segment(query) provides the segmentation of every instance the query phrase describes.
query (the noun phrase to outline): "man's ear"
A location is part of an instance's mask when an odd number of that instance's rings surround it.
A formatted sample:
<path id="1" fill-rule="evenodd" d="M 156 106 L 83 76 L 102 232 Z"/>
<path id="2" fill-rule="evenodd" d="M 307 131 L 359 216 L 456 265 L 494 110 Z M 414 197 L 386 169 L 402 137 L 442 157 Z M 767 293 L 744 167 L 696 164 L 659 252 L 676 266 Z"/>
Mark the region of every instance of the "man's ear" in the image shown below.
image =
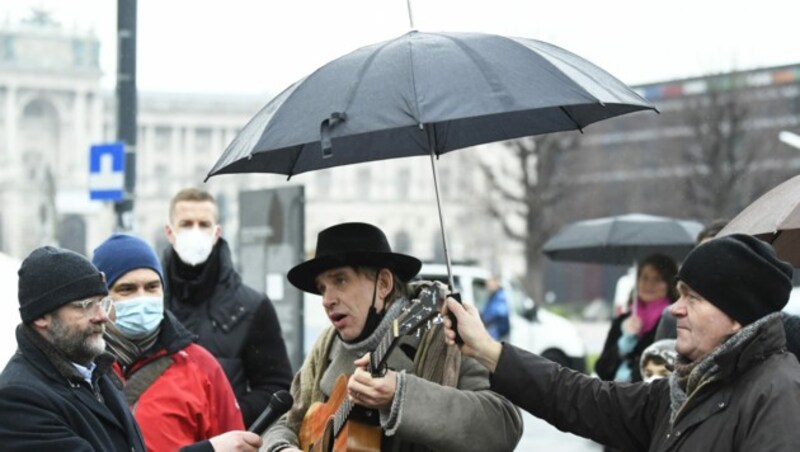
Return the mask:
<path id="1" fill-rule="evenodd" d="M 31 324 L 38 329 L 47 329 L 52 322 L 52 313 L 48 313 L 36 319 Z"/>
<path id="2" fill-rule="evenodd" d="M 215 227 L 215 230 L 213 234 L 213 245 L 216 245 L 218 241 L 221 236 L 221 225 L 217 224 Z"/>
<path id="3" fill-rule="evenodd" d="M 391 271 L 385 268 L 381 268 L 378 274 L 378 288 L 381 298 L 385 298 L 392 290 L 394 281 Z"/>
<path id="4" fill-rule="evenodd" d="M 175 244 L 175 234 L 170 224 L 168 223 L 166 224 L 165 225 L 165 234 L 170 244 L 173 245 Z"/>

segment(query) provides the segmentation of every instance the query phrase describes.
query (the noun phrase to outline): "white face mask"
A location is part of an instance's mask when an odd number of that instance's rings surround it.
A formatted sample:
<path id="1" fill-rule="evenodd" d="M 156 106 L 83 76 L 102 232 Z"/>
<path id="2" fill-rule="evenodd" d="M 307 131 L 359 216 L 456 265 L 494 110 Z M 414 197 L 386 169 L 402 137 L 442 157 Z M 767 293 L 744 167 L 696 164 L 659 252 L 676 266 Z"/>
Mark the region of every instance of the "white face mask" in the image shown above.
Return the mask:
<path id="1" fill-rule="evenodd" d="M 204 263 L 208 258 L 212 250 L 214 237 L 213 233 L 208 233 L 196 228 L 177 231 L 175 235 L 175 242 L 173 248 L 183 262 L 191 266 L 195 266 Z"/>

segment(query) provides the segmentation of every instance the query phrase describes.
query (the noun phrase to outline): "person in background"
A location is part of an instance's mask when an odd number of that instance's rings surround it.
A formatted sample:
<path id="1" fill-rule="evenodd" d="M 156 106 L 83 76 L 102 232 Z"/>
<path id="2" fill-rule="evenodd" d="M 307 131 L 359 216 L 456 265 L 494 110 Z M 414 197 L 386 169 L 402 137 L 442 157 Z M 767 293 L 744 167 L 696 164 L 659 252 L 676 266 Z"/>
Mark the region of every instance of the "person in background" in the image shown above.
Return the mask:
<path id="1" fill-rule="evenodd" d="M 676 324 L 677 322 L 670 310 L 665 310 L 663 313 L 656 329 L 655 340 L 668 339 L 674 339 L 677 337 Z M 713 239 L 727 224 L 728 220 L 723 218 L 719 218 L 711 222 L 702 229 L 698 234 L 696 238 L 696 245 L 702 244 L 709 240 Z"/>
<path id="2" fill-rule="evenodd" d="M 678 274 L 679 298 L 670 308 L 678 320 L 677 360 L 674 372 L 668 378 L 646 383 L 621 383 L 589 377 L 507 343 L 497 342 L 487 333 L 474 306 L 460 304 L 451 298 L 447 298 L 447 308 L 457 319 L 457 330 L 463 341 L 461 352 L 476 359 L 491 372 L 491 388 L 527 411 L 561 429 L 625 451 L 800 451 L 800 430 L 796 427 L 800 412 L 800 364 L 795 356 L 787 351 L 780 310 L 787 304 L 794 267 L 778 258 L 770 245 L 751 236 L 735 234 L 709 241 L 695 248 L 687 257 Z M 456 333 L 453 322 L 445 316 L 445 336 L 448 344 L 455 344 Z"/>
<path id="3" fill-rule="evenodd" d="M 673 371 L 677 357 L 677 353 L 675 349 L 676 341 L 673 339 L 663 339 L 653 343 L 643 351 L 640 362 L 640 372 L 645 383 L 648 383 L 661 378 L 667 378 Z"/>
<path id="4" fill-rule="evenodd" d="M 636 382 L 642 379 L 639 366 L 640 358 L 643 350 L 653 343 L 658 322 L 663 312 L 679 297 L 674 284 L 677 268 L 675 263 L 670 257 L 660 254 L 654 254 L 642 260 L 638 266 L 636 284 L 636 299 L 632 304 L 632 309 L 615 318 L 612 322 L 602 352 L 595 365 L 595 372 L 601 379 L 625 382 Z"/>
<path id="5" fill-rule="evenodd" d="M 139 425 L 149 451 L 174 451 L 184 445 L 208 439 L 228 431 L 244 429 L 241 413 L 228 380 L 216 359 L 206 350 L 193 342 L 193 336 L 164 307 L 162 267 L 153 248 L 141 239 L 130 235 L 118 234 L 110 237 L 94 250 L 93 264 L 105 274 L 110 297 L 115 301 L 104 336 L 108 349 L 115 357 L 114 374 Z"/>
<path id="6" fill-rule="evenodd" d="M 327 228 L 318 234 L 315 257 L 296 266 L 288 272 L 287 278 L 298 289 L 322 296 L 322 305 L 332 325 L 320 335 L 292 383 L 293 407 L 268 430 L 264 438 L 266 451 L 299 451 L 309 424 L 327 421 L 327 416 L 317 420 L 312 404 L 329 400 L 335 394 L 346 395 L 352 405 L 351 417 L 372 425 L 381 450 L 394 452 L 453 451 L 512 451 L 522 434 L 522 420 L 519 411 L 503 397 L 489 390 L 489 372 L 471 358 L 462 358 L 457 348 L 445 346 L 441 324 L 434 324 L 426 333 L 401 336 L 386 358 L 387 369 L 384 375 L 374 376 L 366 369 L 369 353 L 386 346 L 384 338 L 392 334 L 394 321 L 399 318 L 414 292 L 407 284 L 420 270 L 421 262 L 414 257 L 393 252 L 383 231 L 367 223 L 344 223 Z M 337 383 L 342 375 L 350 375 L 345 389 Z"/>
<path id="7" fill-rule="evenodd" d="M 200 189 L 188 188 L 180 191 L 172 198 L 169 211 L 169 223 L 164 227 L 170 244 L 163 258 L 167 307 L 188 330 L 197 335 L 199 344 L 216 357 L 227 375 L 241 408 L 245 425 L 249 426 L 267 406 L 273 394 L 290 386 L 292 370 L 274 306 L 266 295 L 245 285 L 233 265 L 229 246 L 221 236 L 216 202 L 211 194 Z"/>
<path id="8" fill-rule="evenodd" d="M 18 273 L 20 314 L 22 321 L 16 331 L 18 350 L 0 375 L 0 443 L 4 451 L 58 452 L 63 451 L 120 451 L 145 452 L 145 445 L 139 427 L 124 398 L 109 376 L 115 358 L 105 351 L 104 335 L 113 301 L 108 294 L 104 275 L 87 258 L 68 250 L 47 246 L 34 249 L 22 263 Z M 207 441 L 182 447 L 183 452 L 231 451 L 255 452 L 262 441 L 255 433 L 235 431 L 225 433 Z"/>
<path id="9" fill-rule="evenodd" d="M 509 307 L 506 292 L 501 285 L 497 276 L 492 276 L 486 280 L 486 287 L 490 294 L 489 298 L 481 313 L 481 318 L 493 338 L 500 340 L 507 339 L 510 332 Z"/>

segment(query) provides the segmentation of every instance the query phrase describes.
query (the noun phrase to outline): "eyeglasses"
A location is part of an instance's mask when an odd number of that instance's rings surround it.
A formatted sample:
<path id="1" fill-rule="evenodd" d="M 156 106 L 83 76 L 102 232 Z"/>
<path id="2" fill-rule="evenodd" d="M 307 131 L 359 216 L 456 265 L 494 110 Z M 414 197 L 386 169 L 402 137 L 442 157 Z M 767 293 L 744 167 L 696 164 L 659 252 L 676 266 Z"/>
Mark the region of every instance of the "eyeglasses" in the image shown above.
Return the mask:
<path id="1" fill-rule="evenodd" d="M 105 313 L 109 313 L 111 308 L 113 305 L 113 298 L 109 296 L 100 298 L 94 297 L 68 303 L 72 306 L 82 309 L 84 315 L 88 315 L 96 312 L 98 307 Z"/>

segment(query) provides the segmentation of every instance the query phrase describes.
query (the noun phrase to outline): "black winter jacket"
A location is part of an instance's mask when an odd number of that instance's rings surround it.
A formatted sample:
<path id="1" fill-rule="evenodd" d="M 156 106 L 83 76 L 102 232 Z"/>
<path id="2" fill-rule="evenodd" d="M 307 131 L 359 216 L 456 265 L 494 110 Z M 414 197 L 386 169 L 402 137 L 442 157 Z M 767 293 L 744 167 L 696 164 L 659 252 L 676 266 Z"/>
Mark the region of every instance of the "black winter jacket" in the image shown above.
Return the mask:
<path id="1" fill-rule="evenodd" d="M 545 359 L 504 343 L 501 356 L 491 381 L 492 389 L 504 395 L 517 405 L 558 428 L 625 451 L 714 451 L 735 452 L 764 451 L 800 451 L 800 430 L 797 425 L 800 414 L 800 365 L 794 355 L 787 352 L 783 324 L 778 315 L 760 326 L 756 334 L 741 346 L 717 356 L 715 362 L 720 368 L 721 380 L 703 386 L 685 403 L 673 425 L 670 420 L 670 383 L 667 378 L 648 383 L 622 383 L 602 381 L 562 367 Z"/>
<path id="2" fill-rule="evenodd" d="M 168 306 L 170 310 L 187 329 L 197 336 L 197 343 L 206 349 L 217 358 L 228 377 L 242 411 L 245 425 L 249 426 L 267 406 L 273 394 L 279 390 L 289 388 L 293 374 L 275 309 L 267 296 L 243 284 L 240 276 L 233 267 L 230 250 L 224 239 L 220 238 L 207 262 L 198 267 L 190 268 L 181 261 L 171 247 L 166 250 L 164 261 Z"/>
<path id="3" fill-rule="evenodd" d="M 93 386 L 89 385 L 65 357 L 40 335 L 25 325 L 19 325 L 16 332 L 18 349 L 0 375 L 0 450 L 10 451 L 145 451 L 145 446 L 139 430 L 122 395 L 113 385 L 107 374 L 114 359 L 108 354 L 102 355 L 95 360 L 97 365 L 93 374 Z"/>
<path id="4" fill-rule="evenodd" d="M 627 362 L 631 369 L 631 382 L 637 382 L 642 381 L 640 365 L 640 359 L 641 355 L 646 348 L 654 342 L 657 328 L 653 328 L 638 339 L 633 351 L 621 357 L 617 343 L 622 334 L 621 326 L 622 322 L 630 316 L 630 313 L 625 313 L 612 320 L 601 355 L 595 363 L 594 371 L 602 380 L 613 381 L 617 370 L 623 362 Z"/>

